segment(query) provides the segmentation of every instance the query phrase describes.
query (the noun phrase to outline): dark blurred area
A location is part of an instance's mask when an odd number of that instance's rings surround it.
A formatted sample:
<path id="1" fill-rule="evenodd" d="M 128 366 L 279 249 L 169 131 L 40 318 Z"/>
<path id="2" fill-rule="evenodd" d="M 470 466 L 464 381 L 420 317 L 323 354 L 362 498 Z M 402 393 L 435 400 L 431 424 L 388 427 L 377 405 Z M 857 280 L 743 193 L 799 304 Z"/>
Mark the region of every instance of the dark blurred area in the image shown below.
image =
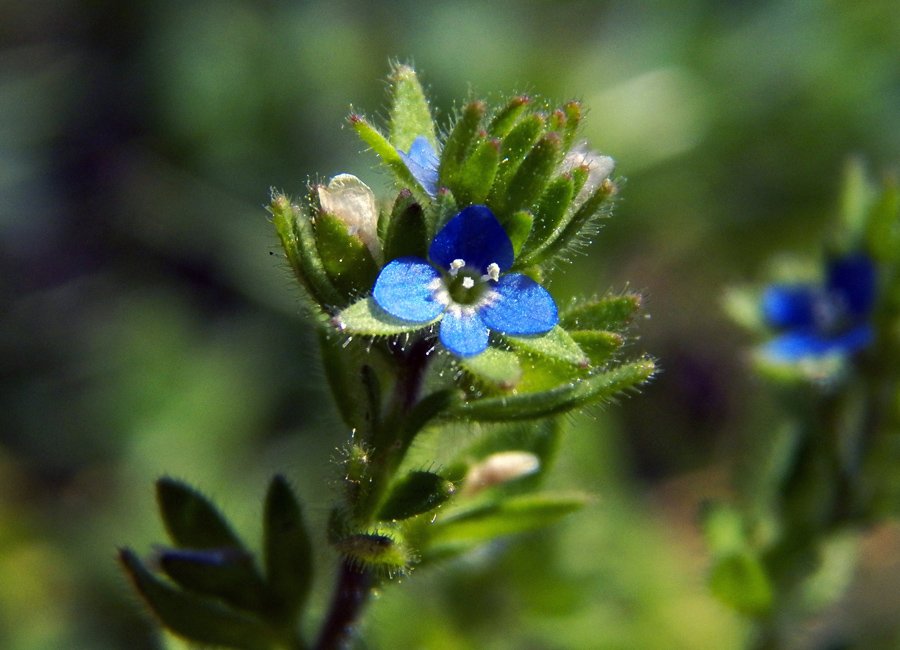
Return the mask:
<path id="1" fill-rule="evenodd" d="M 384 80 L 391 60 L 412 62 L 425 83 L 442 126 L 465 98 L 527 92 L 554 102 L 580 98 L 589 111 L 582 134 L 592 147 L 613 156 L 627 182 L 615 216 L 551 286 L 560 301 L 585 290 L 645 290 L 647 318 L 636 325 L 630 353 L 650 352 L 664 370 L 641 395 L 576 420 L 559 482 L 601 494 L 598 507 L 565 527 L 506 550 L 496 570 L 478 562 L 406 581 L 376 605 L 370 624 L 373 648 L 740 648 L 741 626 L 707 596 L 690 509 L 663 509 L 670 486 L 695 481 L 698 491 L 722 491 L 728 454 L 753 421 L 754 384 L 742 357 L 749 344 L 722 315 L 721 296 L 727 284 L 752 281 L 768 256 L 784 251 L 815 255 L 835 210 L 842 168 L 850 155 L 861 154 L 876 171 L 900 162 L 900 4 L 894 0 L 842 3 L 697 0 L 568 2 L 309 2 L 8 0 L 0 5 L 0 575 L 0 648 L 181 648 L 178 641 L 160 638 L 116 571 L 113 548 L 124 543 L 146 550 L 163 535 L 153 513 L 152 480 L 166 473 L 187 480 L 213 495 L 252 540 L 266 478 L 278 470 L 291 477 L 321 523 L 334 491 L 334 450 L 347 436 L 331 410 L 311 338 L 264 209 L 270 185 L 299 196 L 309 181 L 344 172 L 357 174 L 378 192 L 386 183 L 343 120 L 352 108 L 376 119 L 385 114 Z M 896 617 L 862 623 L 860 604 L 891 588 L 882 581 L 854 589 L 839 630 L 799 639 L 797 647 L 815 648 L 849 630 L 874 648 L 896 648 Z M 494 623 L 463 624 L 474 608 L 440 601 L 472 590 L 502 602 Z M 411 602 L 421 607 L 421 621 L 389 625 Z M 884 533 L 873 542 L 890 564 L 896 538 Z M 531 612 L 536 616 L 514 635 L 503 627 Z"/>

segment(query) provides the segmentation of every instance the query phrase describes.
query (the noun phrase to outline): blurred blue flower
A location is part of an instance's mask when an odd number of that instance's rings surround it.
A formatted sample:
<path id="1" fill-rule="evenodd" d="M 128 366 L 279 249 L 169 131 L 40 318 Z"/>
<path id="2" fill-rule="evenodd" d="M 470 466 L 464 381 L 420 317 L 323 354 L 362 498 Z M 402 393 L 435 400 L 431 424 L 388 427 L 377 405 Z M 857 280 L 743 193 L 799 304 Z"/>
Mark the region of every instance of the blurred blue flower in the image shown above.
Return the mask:
<path id="1" fill-rule="evenodd" d="M 437 191 L 439 160 L 435 151 L 426 137 L 418 136 L 413 142 L 408 152 L 397 150 L 400 157 L 413 176 L 418 182 L 426 193 L 433 198 L 436 196 Z"/>
<path id="2" fill-rule="evenodd" d="M 475 356 L 488 348 L 489 330 L 515 335 L 541 334 L 550 331 L 558 322 L 557 306 L 549 293 L 529 277 L 516 273 L 500 275 L 513 265 L 514 253 L 510 239 L 490 209 L 480 204 L 465 208 L 449 221 L 435 237 L 429 249 L 430 262 L 416 256 L 405 256 L 392 261 L 383 268 L 375 283 L 372 298 L 385 311 L 398 319 L 429 324 L 440 319 L 440 340 L 446 348 L 460 356 Z"/>
<path id="3" fill-rule="evenodd" d="M 763 354 L 776 361 L 790 362 L 833 355 L 849 355 L 866 347 L 872 342 L 874 335 L 872 325 L 868 322 L 876 297 L 876 270 L 872 261 L 862 253 L 832 259 L 827 266 L 824 286 L 804 284 L 772 285 L 765 290 L 762 299 L 763 314 L 769 325 L 784 332 L 762 348 Z"/>

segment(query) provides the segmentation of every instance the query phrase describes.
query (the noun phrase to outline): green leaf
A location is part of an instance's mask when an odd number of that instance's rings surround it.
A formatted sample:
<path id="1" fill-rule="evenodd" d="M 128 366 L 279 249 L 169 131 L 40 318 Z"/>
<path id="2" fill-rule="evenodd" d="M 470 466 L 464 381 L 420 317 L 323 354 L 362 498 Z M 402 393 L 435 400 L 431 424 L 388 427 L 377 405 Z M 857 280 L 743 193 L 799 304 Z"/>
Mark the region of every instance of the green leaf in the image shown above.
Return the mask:
<path id="1" fill-rule="evenodd" d="M 284 476 L 277 475 L 272 480 L 265 501 L 263 526 L 266 575 L 269 588 L 279 603 L 277 615 L 279 620 L 292 624 L 305 604 L 312 586 L 313 572 L 313 549 L 298 500 Z"/>
<path id="2" fill-rule="evenodd" d="M 548 358 L 586 368 L 589 364 L 589 359 L 564 328 L 557 325 L 547 333 L 535 335 L 521 336 L 504 335 L 505 339 L 512 343 L 514 347 L 534 352 Z"/>
<path id="3" fill-rule="evenodd" d="M 562 159 L 561 152 L 562 143 L 559 134 L 550 132 L 544 135 L 528 154 L 513 176 L 509 184 L 503 208 L 507 212 L 513 212 L 532 208 L 534 203 L 540 198 Z"/>
<path id="4" fill-rule="evenodd" d="M 437 141 L 427 100 L 413 68 L 407 65 L 397 65 L 390 76 L 392 101 L 390 118 L 391 142 L 395 148 L 407 152 L 417 136 L 425 136 L 437 151 Z"/>
<path id="5" fill-rule="evenodd" d="M 486 105 L 481 101 L 473 101 L 465 107 L 446 140 L 442 152 L 439 173 L 439 187 L 455 187 L 458 183 L 457 178 L 462 168 L 464 162 L 477 139 L 482 120 L 486 112 Z"/>
<path id="6" fill-rule="evenodd" d="M 544 127 L 544 119 L 538 114 L 532 114 L 519 121 L 502 142 L 501 151 L 501 161 L 490 193 L 487 200 L 487 205 L 498 215 L 504 214 L 507 201 L 507 192 L 510 183 L 519 167 L 542 135 Z"/>
<path id="7" fill-rule="evenodd" d="M 580 102 L 573 101 L 564 105 L 563 110 L 567 118 L 565 124 L 563 132 L 563 147 L 564 151 L 568 151 L 572 146 L 580 125 L 582 114 Z"/>
<path id="8" fill-rule="evenodd" d="M 459 358 L 459 365 L 480 384 L 486 384 L 502 391 L 509 391 L 516 387 L 522 377 L 523 372 L 518 357 L 512 352 L 490 347 L 482 353 L 471 357 Z"/>
<path id="9" fill-rule="evenodd" d="M 434 418 L 443 413 L 460 401 L 461 395 L 460 391 L 454 388 L 450 388 L 434 392 L 421 399 L 410 411 L 407 417 L 404 432 L 404 440 L 411 441 L 417 433 L 431 422 Z"/>
<path id="10" fill-rule="evenodd" d="M 234 608 L 254 613 L 263 613 L 267 607 L 266 596 L 266 585 L 254 565 L 252 556 L 245 551 L 232 547 L 221 547 L 216 549 L 198 550 L 163 550 L 159 557 L 159 565 L 163 572 L 176 583 L 187 591 L 219 599 Z"/>
<path id="11" fill-rule="evenodd" d="M 750 542 L 748 538 L 745 522 L 741 513 L 731 504 L 720 502 L 707 502 L 701 505 L 700 521 L 706 542 L 713 555 L 723 557 L 743 552 L 749 548 Z"/>
<path id="12" fill-rule="evenodd" d="M 591 330 L 602 330 L 610 332 L 617 332 L 623 330 L 631 321 L 641 306 L 642 298 L 640 294 L 630 293 L 620 296 L 612 296 L 597 300 L 577 302 L 560 314 L 560 325 L 570 331 Z"/>
<path id="13" fill-rule="evenodd" d="M 364 345 L 357 345 L 355 341 L 348 342 L 347 337 L 331 328 L 321 328 L 318 335 L 320 352 L 322 356 L 322 367 L 335 403 L 343 421 L 350 430 L 362 428 L 369 421 L 372 415 L 370 403 L 367 399 L 368 391 L 360 371 L 366 351 Z"/>
<path id="14" fill-rule="evenodd" d="M 350 116 L 349 120 L 352 127 L 366 144 L 376 153 L 392 172 L 401 186 L 409 189 L 420 203 L 429 203 L 431 199 L 408 169 L 396 150 L 386 138 L 372 126 L 361 116 L 355 114 Z"/>
<path id="15" fill-rule="evenodd" d="M 533 223 L 533 217 L 528 211 L 520 211 L 512 214 L 502 220 L 502 224 L 513 246 L 514 255 L 518 255 L 523 247 L 530 234 Z"/>
<path id="16" fill-rule="evenodd" d="M 438 321 L 440 316 L 426 323 L 401 320 L 392 316 L 379 307 L 372 297 L 368 297 L 357 302 L 343 310 L 335 317 L 334 321 L 337 328 L 346 333 L 376 336 L 388 336 L 421 330 Z"/>
<path id="17" fill-rule="evenodd" d="M 487 130 L 488 134 L 494 138 L 503 138 L 512 130 L 520 116 L 530 103 L 530 99 L 526 94 L 512 98 L 509 103 L 496 113 L 491 122 Z"/>
<path id="18" fill-rule="evenodd" d="M 243 544 L 233 532 L 225 519 L 208 499 L 185 483 L 167 477 L 158 480 L 156 484 L 157 503 L 168 533 L 174 544 L 182 548 L 205 549 L 231 546 L 243 550 Z"/>
<path id="19" fill-rule="evenodd" d="M 553 235 L 560 223 L 574 196 L 574 182 L 571 174 L 564 174 L 554 179 L 547 187 L 534 210 L 534 225 L 530 236 L 523 249 L 526 254 L 542 245 Z"/>
<path id="20" fill-rule="evenodd" d="M 159 618 L 161 623 L 174 633 L 195 643 L 247 650 L 271 650 L 274 644 L 271 632 L 258 618 L 236 612 L 220 604 L 200 596 L 183 592 L 149 572 L 131 550 L 122 549 L 119 554 L 120 563 L 136 589 L 152 612 Z"/>
<path id="21" fill-rule="evenodd" d="M 548 239 L 545 244 L 519 261 L 523 265 L 535 265 L 544 263 L 554 258 L 562 251 L 574 243 L 588 231 L 596 220 L 606 214 L 604 207 L 617 190 L 616 186 L 608 180 L 600 184 L 593 194 L 582 203 L 573 214 L 566 218 L 555 230 L 556 235 Z M 576 182 L 576 189 L 578 184 L 577 169 L 572 171 Z"/>
<path id="22" fill-rule="evenodd" d="M 607 371 L 591 375 L 584 379 L 574 381 L 546 391 L 472 400 L 458 404 L 448 411 L 448 417 L 476 421 L 495 421 L 532 419 L 564 412 L 606 399 L 622 391 L 647 381 L 657 370 L 652 360 L 645 358 L 640 360 L 619 366 Z"/>
<path id="23" fill-rule="evenodd" d="M 379 521 L 394 521 L 403 520 L 433 510 L 448 500 L 453 494 L 455 490 L 453 483 L 434 473 L 425 471 L 412 471 L 399 479 L 393 484 L 387 498 L 380 508 L 376 517 Z"/>
<path id="24" fill-rule="evenodd" d="M 487 139 L 480 142 L 465 162 L 460 172 L 454 179 L 452 190 L 461 206 L 484 203 L 492 185 L 500 162 L 500 141 L 496 139 Z"/>
<path id="25" fill-rule="evenodd" d="M 425 258 L 427 254 L 429 241 L 428 236 L 428 229 L 423 210 L 420 204 L 414 200 L 409 190 L 404 189 L 399 194 L 394 204 L 384 237 L 384 243 L 385 263 L 409 255 L 413 255 Z"/>
<path id="26" fill-rule="evenodd" d="M 345 299 L 341 302 L 346 303 L 348 299 L 368 292 L 373 285 L 379 270 L 368 248 L 359 237 L 349 234 L 347 225 L 339 217 L 326 213 L 321 213 L 316 217 L 315 231 L 318 250 L 324 267 L 332 283 Z"/>
<path id="27" fill-rule="evenodd" d="M 332 283 L 319 256 L 312 224 L 304 214 L 296 214 L 287 196 L 273 191 L 272 201 L 269 209 L 273 216 L 273 222 L 287 258 L 297 278 L 314 302 L 314 310 L 317 315 L 324 317 L 323 304 L 341 304 L 342 298 Z"/>
<path id="28" fill-rule="evenodd" d="M 588 330 L 584 331 L 573 331 L 570 336 L 588 356 L 591 364 L 596 366 L 605 363 L 613 353 L 621 347 L 624 343 L 622 336 L 613 332 Z"/>
<path id="29" fill-rule="evenodd" d="M 484 503 L 472 508 L 438 516 L 432 527 L 431 543 L 436 546 L 444 544 L 455 544 L 461 542 L 480 542 L 487 541 L 499 536 L 525 532 L 545 527 L 582 508 L 589 500 L 586 496 L 578 494 L 531 494 L 509 498 L 495 502 Z"/>
<path id="30" fill-rule="evenodd" d="M 764 616 L 770 611 L 773 597 L 772 588 L 762 564 L 755 555 L 746 552 L 726 556 L 716 561 L 710 579 L 711 590 L 716 597 L 739 612 L 750 616 Z"/>

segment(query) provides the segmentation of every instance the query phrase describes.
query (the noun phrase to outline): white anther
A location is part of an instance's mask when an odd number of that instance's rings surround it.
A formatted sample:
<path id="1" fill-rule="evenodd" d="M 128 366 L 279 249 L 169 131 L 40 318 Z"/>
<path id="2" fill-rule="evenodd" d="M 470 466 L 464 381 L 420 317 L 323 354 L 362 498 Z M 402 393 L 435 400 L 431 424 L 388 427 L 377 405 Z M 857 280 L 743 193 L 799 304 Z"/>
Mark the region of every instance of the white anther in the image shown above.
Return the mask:
<path id="1" fill-rule="evenodd" d="M 449 273 L 451 277 L 456 277 L 460 269 L 465 268 L 465 261 L 462 259 L 456 259 L 451 262 L 450 267 Z"/>
<path id="2" fill-rule="evenodd" d="M 468 289 L 470 289 L 474 287 L 475 283 L 473 278 L 469 276 L 467 276 L 463 278 L 462 283 L 463 288 Z"/>
<path id="3" fill-rule="evenodd" d="M 491 263 L 487 268 L 487 273 L 483 276 L 482 280 L 491 280 L 495 282 L 499 280 L 499 275 L 500 271 L 499 267 L 497 263 Z"/>

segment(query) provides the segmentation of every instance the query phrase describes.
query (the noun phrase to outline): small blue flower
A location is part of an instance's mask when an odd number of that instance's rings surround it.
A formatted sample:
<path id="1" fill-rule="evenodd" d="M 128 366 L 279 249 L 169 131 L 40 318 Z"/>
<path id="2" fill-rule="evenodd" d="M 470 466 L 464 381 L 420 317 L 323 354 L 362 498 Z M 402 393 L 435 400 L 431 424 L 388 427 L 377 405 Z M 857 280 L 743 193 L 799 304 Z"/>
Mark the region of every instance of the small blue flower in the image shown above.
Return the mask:
<path id="1" fill-rule="evenodd" d="M 800 284 L 770 286 L 765 290 L 762 300 L 763 313 L 768 324 L 785 332 L 761 348 L 763 354 L 777 361 L 794 362 L 804 359 L 815 359 L 835 355 L 849 355 L 867 347 L 872 341 L 874 333 L 868 319 L 876 298 L 876 270 L 871 260 L 863 254 L 854 254 L 829 261 L 824 286 Z"/>
<path id="2" fill-rule="evenodd" d="M 385 265 L 376 281 L 373 292 L 374 301 L 387 313 L 399 319 L 426 324 L 441 319 L 439 337 L 444 346 L 456 354 L 465 357 L 480 354 L 488 347 L 489 329 L 513 335 L 545 334 L 558 323 L 558 313 L 554 300 L 546 290 L 529 277 L 516 273 L 501 275 L 515 262 L 511 240 L 488 207 L 475 204 L 462 210 L 436 235 L 429 249 L 430 262 L 416 256 L 401 257 Z"/>
<path id="3" fill-rule="evenodd" d="M 434 198 L 437 193 L 439 159 L 434 149 L 426 137 L 418 136 L 413 142 L 408 152 L 397 150 L 400 157 L 410 172 L 429 196 Z"/>

